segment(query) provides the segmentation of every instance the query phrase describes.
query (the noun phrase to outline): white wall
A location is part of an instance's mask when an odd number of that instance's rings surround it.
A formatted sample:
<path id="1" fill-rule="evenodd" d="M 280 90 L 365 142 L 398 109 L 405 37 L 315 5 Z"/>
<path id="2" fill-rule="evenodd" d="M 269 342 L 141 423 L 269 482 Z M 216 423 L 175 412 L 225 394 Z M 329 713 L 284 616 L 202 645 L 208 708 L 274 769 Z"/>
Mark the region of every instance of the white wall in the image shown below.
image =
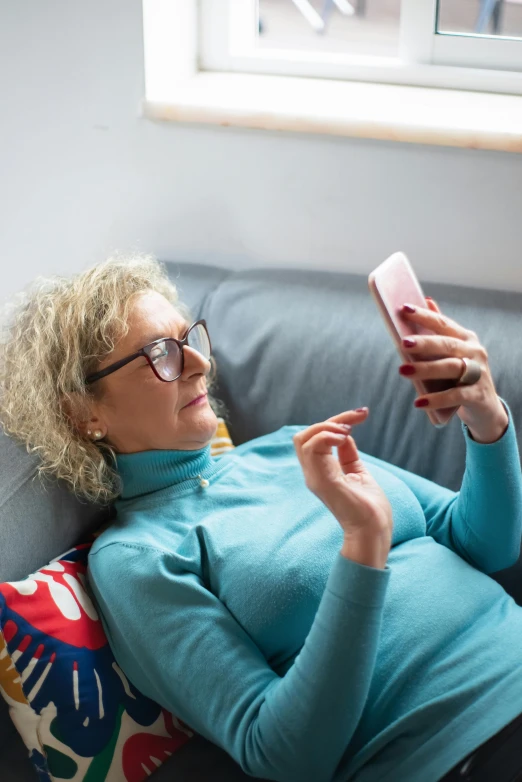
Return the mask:
<path id="1" fill-rule="evenodd" d="M 3 4 L 0 31 L 0 221 L 2 286 L 0 300 L 24 286 L 37 275 L 70 274 L 102 259 L 113 249 L 139 249 L 169 260 L 199 260 L 233 268 L 264 265 L 295 266 L 368 272 L 394 250 L 405 249 L 423 281 L 443 281 L 522 291 L 522 155 L 222 128 L 155 123 L 138 116 L 143 87 L 141 0 L 18 0 Z"/>

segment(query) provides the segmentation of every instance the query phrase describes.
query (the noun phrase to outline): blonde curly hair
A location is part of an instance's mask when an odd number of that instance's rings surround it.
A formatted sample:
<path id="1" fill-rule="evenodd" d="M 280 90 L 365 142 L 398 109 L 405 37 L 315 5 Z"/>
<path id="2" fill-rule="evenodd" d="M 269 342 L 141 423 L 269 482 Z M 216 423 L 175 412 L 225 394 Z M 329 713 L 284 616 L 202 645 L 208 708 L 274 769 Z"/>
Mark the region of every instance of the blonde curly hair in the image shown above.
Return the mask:
<path id="1" fill-rule="evenodd" d="M 121 492 L 121 480 L 116 469 L 115 450 L 107 443 L 86 441 L 73 424 L 73 420 L 87 420 L 91 402 L 103 395 L 100 384 L 85 385 L 84 378 L 98 369 L 99 364 L 129 331 L 128 318 L 133 297 L 143 292 L 155 291 L 161 294 L 191 323 L 194 319 L 189 308 L 179 300 L 177 287 L 169 278 L 166 267 L 151 255 L 136 254 L 123 256 L 116 255 L 72 277 L 39 277 L 4 306 L 0 336 L 0 422 L 6 434 L 22 442 L 29 453 L 37 452 L 41 460 L 35 477 L 63 479 L 78 499 L 103 505 L 110 504 Z M 208 400 L 215 414 L 228 421 L 227 407 L 210 393 L 216 381 L 216 362 L 211 355 L 211 370 L 207 378 Z"/>

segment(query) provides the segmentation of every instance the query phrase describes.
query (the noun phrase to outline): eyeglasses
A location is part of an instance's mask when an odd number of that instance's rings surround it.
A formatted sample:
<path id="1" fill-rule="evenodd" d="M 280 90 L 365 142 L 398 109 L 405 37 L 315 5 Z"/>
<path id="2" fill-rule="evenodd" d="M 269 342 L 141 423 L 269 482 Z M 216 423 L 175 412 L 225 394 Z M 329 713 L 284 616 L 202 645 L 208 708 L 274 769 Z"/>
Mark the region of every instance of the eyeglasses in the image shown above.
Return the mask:
<path id="1" fill-rule="evenodd" d="M 115 371 L 140 356 L 144 356 L 157 377 L 162 381 L 171 382 L 178 379 L 182 374 L 184 367 L 184 355 L 183 346 L 187 345 L 196 350 L 206 359 L 210 359 L 211 345 L 205 319 L 201 319 L 190 326 L 184 338 L 180 340 L 173 338 L 160 338 L 147 345 L 135 353 L 124 358 L 112 364 L 108 367 L 98 372 L 91 374 L 85 378 L 85 383 L 89 384 Z"/>

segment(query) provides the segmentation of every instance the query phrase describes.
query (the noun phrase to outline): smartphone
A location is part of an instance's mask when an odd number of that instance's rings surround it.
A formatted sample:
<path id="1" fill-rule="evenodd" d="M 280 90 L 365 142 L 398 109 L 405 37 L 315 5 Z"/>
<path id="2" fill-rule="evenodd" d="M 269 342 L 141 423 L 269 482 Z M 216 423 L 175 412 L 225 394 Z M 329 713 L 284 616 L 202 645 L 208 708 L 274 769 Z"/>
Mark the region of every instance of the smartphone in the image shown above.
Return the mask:
<path id="1" fill-rule="evenodd" d="M 406 319 L 402 312 L 403 303 L 410 303 L 415 306 L 428 307 L 420 284 L 408 259 L 403 252 L 396 252 L 371 272 L 368 279 L 369 289 L 374 298 L 403 362 L 410 363 L 420 360 L 436 360 L 446 356 L 413 356 L 405 352 L 401 340 L 412 335 L 431 335 L 437 332 Z M 412 376 L 411 380 L 419 395 L 443 391 L 454 387 L 458 384 L 458 379 L 438 379 L 422 380 Z M 445 426 L 457 411 L 460 406 L 435 409 L 424 409 L 433 425 L 439 428 Z"/>

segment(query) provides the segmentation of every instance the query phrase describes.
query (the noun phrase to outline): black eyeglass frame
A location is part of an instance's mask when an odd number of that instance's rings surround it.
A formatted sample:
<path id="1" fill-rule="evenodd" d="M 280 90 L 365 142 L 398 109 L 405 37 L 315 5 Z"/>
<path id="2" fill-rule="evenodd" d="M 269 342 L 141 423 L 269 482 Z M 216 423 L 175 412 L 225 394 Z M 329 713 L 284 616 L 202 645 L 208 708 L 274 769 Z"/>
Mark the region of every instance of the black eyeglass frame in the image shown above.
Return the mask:
<path id="1" fill-rule="evenodd" d="M 157 377 L 164 382 L 172 382 L 178 379 L 184 371 L 184 352 L 183 347 L 188 344 L 189 334 L 194 327 L 200 324 L 204 326 L 209 341 L 210 353 L 212 352 L 212 346 L 205 319 L 200 319 L 192 324 L 188 329 L 182 341 L 175 338 L 162 337 L 145 346 L 138 351 L 112 364 L 99 372 L 93 373 L 87 376 L 84 381 L 86 385 L 90 384 L 124 366 L 140 356 L 144 356 Z M 169 381 L 159 375 L 150 356 L 150 352 L 159 342 L 174 341 L 178 346 L 181 353 L 181 372 Z"/>

